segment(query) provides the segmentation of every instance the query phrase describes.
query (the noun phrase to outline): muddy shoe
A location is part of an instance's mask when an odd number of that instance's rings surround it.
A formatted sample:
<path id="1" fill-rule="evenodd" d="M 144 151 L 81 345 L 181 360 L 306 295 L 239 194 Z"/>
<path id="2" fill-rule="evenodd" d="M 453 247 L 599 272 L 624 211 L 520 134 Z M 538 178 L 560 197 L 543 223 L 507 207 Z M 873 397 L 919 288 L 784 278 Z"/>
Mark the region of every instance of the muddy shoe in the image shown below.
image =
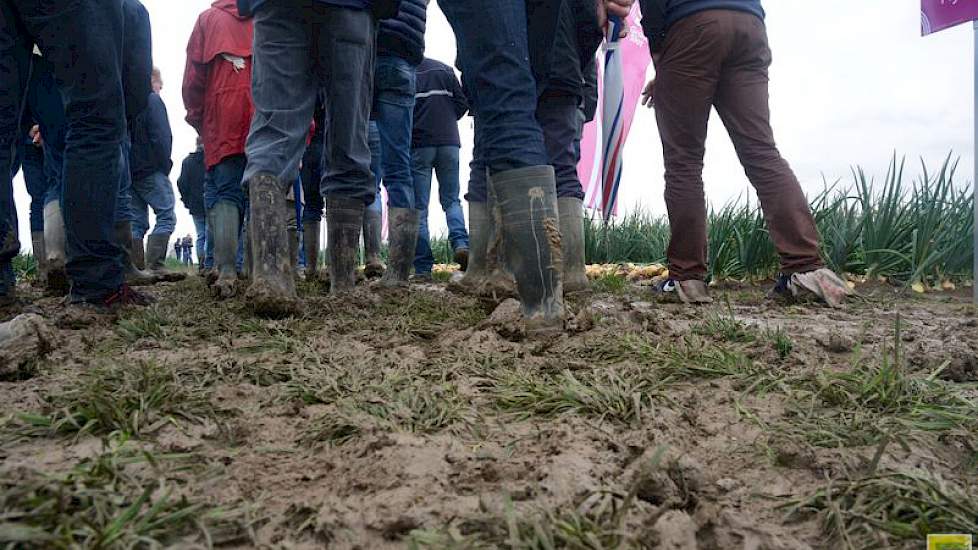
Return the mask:
<path id="1" fill-rule="evenodd" d="M 137 268 L 132 260 L 132 252 L 135 240 L 132 235 L 130 222 L 120 222 L 115 224 L 114 229 L 114 234 L 115 242 L 123 249 L 123 257 L 122 262 L 125 281 L 129 286 L 150 286 L 160 281 L 152 274 Z"/>
<path id="2" fill-rule="evenodd" d="M 558 198 L 558 204 L 560 219 L 561 242 L 563 257 L 563 288 L 565 293 L 583 292 L 589 290 L 590 285 L 585 271 L 584 214 L 583 201 L 578 198 Z"/>
<path id="3" fill-rule="evenodd" d="M 381 260 L 380 256 L 382 239 L 382 212 L 374 210 L 370 208 L 366 208 L 363 213 L 363 230 L 364 252 L 365 263 L 364 274 L 367 279 L 376 279 L 382 277 L 386 271 L 386 267 Z"/>
<path id="4" fill-rule="evenodd" d="M 170 270 L 165 267 L 165 260 L 169 244 L 170 234 L 152 234 L 147 237 L 146 246 L 146 255 L 145 259 L 149 272 L 161 281 L 170 282 L 175 282 L 180 281 L 186 278 L 186 274 L 177 272 Z"/>
<path id="5" fill-rule="evenodd" d="M 686 304 L 695 305 L 708 304 L 713 303 L 713 299 L 709 295 L 708 287 L 705 282 L 697 280 L 678 281 L 670 278 L 662 281 L 654 287 L 655 291 L 662 296 L 667 298 L 674 297 L 679 301 Z"/>
<path id="6" fill-rule="evenodd" d="M 408 283 L 411 269 L 415 255 L 419 226 L 420 212 L 412 208 L 389 208 L 389 256 L 388 267 L 382 279 L 383 286 L 400 286 Z"/>
<path id="7" fill-rule="evenodd" d="M 562 278 L 563 267 L 554 171 L 551 166 L 537 166 L 501 172 L 490 177 L 490 187 L 498 202 L 500 228 L 507 269 L 514 275 L 529 336 L 564 330 L 564 312 Z"/>
<path id="8" fill-rule="evenodd" d="M 278 177 L 267 173 L 259 173 L 248 181 L 249 196 L 251 205 L 248 230 L 252 263 L 252 282 L 246 293 L 246 302 L 258 315 L 278 317 L 291 315 L 297 311 L 298 303 L 292 266 L 290 236 L 287 227 L 288 212 L 286 201 L 287 188 Z"/>
<path id="9" fill-rule="evenodd" d="M 46 289 L 48 294 L 58 296 L 63 296 L 67 294 L 70 288 L 70 284 L 65 267 L 66 262 L 65 245 L 65 227 L 59 201 L 52 201 L 44 206 L 44 245 L 46 257 L 47 271 Z"/>
<path id="10" fill-rule="evenodd" d="M 779 275 L 769 297 L 790 301 L 794 301 L 808 297 L 823 302 L 834 308 L 841 308 L 852 292 L 846 283 L 832 271 L 826 268 L 822 268 L 805 273 L 797 273 L 789 275 L 783 273 Z"/>
<path id="11" fill-rule="evenodd" d="M 56 323 L 60 328 L 75 329 L 82 328 L 97 323 L 111 321 L 120 310 L 133 307 L 144 307 L 152 304 L 156 300 L 147 294 L 139 292 L 124 284 L 119 290 L 101 300 L 87 301 L 67 299 L 65 310 L 57 316 Z"/>
<path id="12" fill-rule="evenodd" d="M 434 278 L 432 272 L 426 272 L 424 273 L 416 273 L 410 276 L 410 282 L 416 284 L 430 284 L 434 282 Z"/>
<path id="13" fill-rule="evenodd" d="M 468 267 L 469 259 L 469 248 L 459 248 L 454 251 L 454 262 L 460 266 L 461 271 L 466 271 Z"/>
<path id="14" fill-rule="evenodd" d="M 237 283 L 236 258 L 238 246 L 240 223 L 240 213 L 238 207 L 234 203 L 226 201 L 219 201 L 208 213 L 208 219 L 214 239 L 214 266 L 209 277 L 211 281 L 210 285 L 214 296 L 219 299 L 227 299 L 235 296 Z"/>
<path id="15" fill-rule="evenodd" d="M 327 232 L 331 294 L 336 295 L 352 291 L 355 287 L 357 279 L 357 257 L 361 229 L 364 223 L 365 207 L 362 200 L 348 198 L 341 195 L 328 195 L 327 200 Z"/>

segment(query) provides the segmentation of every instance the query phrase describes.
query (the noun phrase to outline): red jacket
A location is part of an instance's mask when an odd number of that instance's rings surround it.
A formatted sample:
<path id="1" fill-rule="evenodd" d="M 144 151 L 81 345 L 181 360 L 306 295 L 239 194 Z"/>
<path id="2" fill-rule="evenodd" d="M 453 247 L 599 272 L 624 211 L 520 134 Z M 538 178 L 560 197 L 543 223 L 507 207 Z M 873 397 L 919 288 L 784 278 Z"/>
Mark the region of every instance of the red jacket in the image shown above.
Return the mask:
<path id="1" fill-rule="evenodd" d="M 187 115 L 186 121 L 197 130 L 203 141 L 206 165 L 208 170 L 228 156 L 243 154 L 254 110 L 251 94 L 253 26 L 250 18 L 239 15 L 235 0 L 216 0 L 211 7 L 200 15 L 187 45 L 187 61 L 183 85 L 183 94 Z M 244 64 L 234 63 L 234 59 L 244 59 Z"/>

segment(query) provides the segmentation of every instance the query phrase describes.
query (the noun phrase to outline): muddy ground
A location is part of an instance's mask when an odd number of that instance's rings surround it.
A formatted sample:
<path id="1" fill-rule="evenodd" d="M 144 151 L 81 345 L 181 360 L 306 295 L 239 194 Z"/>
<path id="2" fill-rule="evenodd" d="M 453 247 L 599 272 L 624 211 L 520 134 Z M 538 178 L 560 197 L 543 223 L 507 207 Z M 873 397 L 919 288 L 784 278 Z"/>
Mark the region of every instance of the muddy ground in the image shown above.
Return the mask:
<path id="1" fill-rule="evenodd" d="M 316 285 L 302 283 L 305 311 L 298 319 L 264 320 L 251 316 L 240 301 L 216 304 L 199 278 L 151 289 L 159 303 L 89 327 L 69 326 L 59 320 L 57 301 L 37 298 L 35 306 L 51 326 L 53 351 L 0 382 L 0 547 L 137 546 L 377 549 L 398 548 L 646 548 L 689 549 L 922 548 L 926 532 L 978 532 L 978 392 L 978 317 L 963 291 L 915 296 L 890 287 L 865 287 L 846 310 L 769 302 L 759 285 L 714 288 L 715 306 L 694 308 L 659 301 L 645 288 L 618 280 L 601 280 L 594 294 L 571 298 L 569 332 L 545 341 L 526 341 L 512 318 L 515 303 L 492 304 L 452 294 L 439 284 L 394 291 L 362 289 L 352 296 L 332 300 Z"/>

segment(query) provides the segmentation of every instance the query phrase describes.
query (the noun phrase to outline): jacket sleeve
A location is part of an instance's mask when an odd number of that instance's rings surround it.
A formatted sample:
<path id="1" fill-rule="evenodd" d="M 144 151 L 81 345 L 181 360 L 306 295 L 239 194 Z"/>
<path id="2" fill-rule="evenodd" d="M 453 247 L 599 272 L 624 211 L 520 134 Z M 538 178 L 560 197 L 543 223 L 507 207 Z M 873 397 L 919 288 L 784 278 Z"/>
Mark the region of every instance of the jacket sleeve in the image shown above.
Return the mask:
<path id="1" fill-rule="evenodd" d="M 450 81 L 455 109 L 456 119 L 459 120 L 470 110 L 470 107 L 467 96 L 460 82 L 451 69 L 447 69 L 447 72 L 450 73 Z"/>
<path id="2" fill-rule="evenodd" d="M 650 51 L 654 54 L 662 49 L 664 44 L 666 35 L 666 21 L 665 0 L 639 0 L 641 10 L 643 15 L 641 23 L 645 34 L 649 41 L 649 45 Z"/>
<path id="3" fill-rule="evenodd" d="M 595 55 L 604 38 L 604 30 L 598 24 L 597 14 L 593 0 L 568 0 L 577 33 L 578 52 L 582 69 L 586 69 L 588 64 L 592 62 Z"/>
<path id="4" fill-rule="evenodd" d="M 209 67 L 198 63 L 194 60 L 200 57 L 198 54 L 203 47 L 199 21 L 190 38 L 187 49 L 187 58 L 182 89 L 184 104 L 187 113 L 186 122 L 196 130 L 199 135 L 202 131 L 205 89 L 207 74 Z"/>
<path id="5" fill-rule="evenodd" d="M 159 95 L 154 93 L 150 95 L 147 111 L 149 124 L 148 137 L 153 157 L 154 166 L 168 175 L 172 168 L 172 133 L 165 105 Z"/>
<path id="6" fill-rule="evenodd" d="M 189 179 L 193 170 L 192 163 L 192 159 L 189 155 L 182 163 L 180 176 L 178 177 L 177 186 L 181 201 L 188 210 L 190 209 L 189 196 L 190 198 L 190 186 Z"/>
<path id="7" fill-rule="evenodd" d="M 137 0 L 125 0 L 124 5 L 123 58 L 122 77 L 127 117 L 131 121 L 148 107 L 146 101 L 151 90 L 151 75 L 153 63 L 151 29 L 149 15 L 145 7 Z"/>

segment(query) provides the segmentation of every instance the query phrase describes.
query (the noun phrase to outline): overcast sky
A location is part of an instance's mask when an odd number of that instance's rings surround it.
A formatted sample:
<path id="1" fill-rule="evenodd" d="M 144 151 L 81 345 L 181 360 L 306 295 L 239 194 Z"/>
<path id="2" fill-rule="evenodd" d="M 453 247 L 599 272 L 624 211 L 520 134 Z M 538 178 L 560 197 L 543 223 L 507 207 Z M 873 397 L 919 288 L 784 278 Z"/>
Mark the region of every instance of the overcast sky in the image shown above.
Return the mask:
<path id="1" fill-rule="evenodd" d="M 822 188 L 823 174 L 829 181 L 849 179 L 850 166 L 858 164 L 881 178 L 892 152 L 914 159 L 921 157 L 932 166 L 952 151 L 961 157 L 958 181 L 963 185 L 972 179 L 973 32 L 969 24 L 921 39 L 919 0 L 767 0 L 768 26 L 775 61 L 771 71 L 771 104 L 775 131 L 783 156 L 792 164 L 807 193 L 816 193 Z M 183 121 L 185 113 L 180 92 L 187 40 L 199 13 L 210 5 L 207 0 L 143 0 L 151 15 L 154 34 L 154 56 L 166 82 L 162 94 L 168 109 L 174 136 L 172 181 L 176 181 L 182 159 L 194 146 L 195 132 Z M 626 209 L 640 204 L 659 213 L 664 213 L 661 147 L 652 112 L 641 108 L 625 149 L 621 204 Z M 707 150 L 705 176 L 708 200 L 719 205 L 746 192 L 750 188 L 719 120 L 713 116 Z M 426 55 L 453 64 L 455 56 L 454 35 L 434 1 L 429 11 Z M 15 182 L 23 247 L 29 247 L 28 200 L 20 175 Z M 463 194 L 471 152 L 472 119 L 462 120 Z M 178 235 L 193 233 L 193 222 L 177 196 Z M 430 217 L 433 234 L 445 233 L 445 223 L 439 207 L 435 206 Z"/>

